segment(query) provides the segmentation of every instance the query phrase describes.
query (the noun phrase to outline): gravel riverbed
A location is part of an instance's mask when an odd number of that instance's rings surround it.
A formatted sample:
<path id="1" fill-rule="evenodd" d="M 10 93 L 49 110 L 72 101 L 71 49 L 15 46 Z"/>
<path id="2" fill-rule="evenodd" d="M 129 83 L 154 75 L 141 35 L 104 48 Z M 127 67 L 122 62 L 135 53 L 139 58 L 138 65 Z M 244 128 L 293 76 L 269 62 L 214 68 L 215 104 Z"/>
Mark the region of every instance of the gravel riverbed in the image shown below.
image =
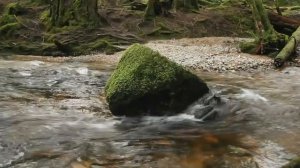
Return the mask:
<path id="1" fill-rule="evenodd" d="M 206 71 L 227 72 L 245 71 L 250 72 L 271 70 L 274 69 L 273 62 L 273 58 L 265 56 L 241 53 L 239 47 L 239 41 L 251 40 L 251 39 L 224 37 L 206 37 L 202 38 L 188 38 L 168 40 L 159 40 L 151 41 L 146 44 L 145 45 L 159 52 L 171 60 L 180 64 L 189 69 Z M 102 62 L 110 64 L 117 64 L 124 51 L 123 52 L 119 52 L 112 55 L 98 54 L 75 57 L 43 57 L 42 60 L 60 62 L 69 61 L 92 62 Z M 300 61 L 299 57 L 292 62 L 287 63 L 286 66 L 300 66 Z"/>
<path id="2" fill-rule="evenodd" d="M 221 37 L 208 37 L 206 38 L 202 38 L 188 39 L 156 41 L 151 42 L 146 45 L 151 48 L 158 51 L 163 55 L 176 62 L 186 67 L 199 70 L 210 71 L 216 71 L 220 72 L 225 71 L 241 71 L 264 70 L 273 68 L 273 60 L 268 57 L 241 53 L 238 46 L 239 41 L 248 39 L 231 38 Z"/>

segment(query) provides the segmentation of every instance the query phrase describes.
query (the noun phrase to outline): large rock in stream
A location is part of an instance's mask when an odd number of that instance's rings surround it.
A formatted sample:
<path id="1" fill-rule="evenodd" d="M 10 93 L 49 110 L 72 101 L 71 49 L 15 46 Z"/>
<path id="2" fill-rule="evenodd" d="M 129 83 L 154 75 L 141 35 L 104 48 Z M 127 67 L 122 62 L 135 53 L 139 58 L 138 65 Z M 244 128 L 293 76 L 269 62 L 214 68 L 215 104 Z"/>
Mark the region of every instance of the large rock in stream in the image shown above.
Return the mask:
<path id="1" fill-rule="evenodd" d="M 169 115 L 181 112 L 189 105 L 210 91 L 205 83 L 195 75 L 186 70 L 181 66 L 160 55 L 158 52 L 154 51 L 147 47 L 137 44 L 135 44 L 126 50 L 117 67 L 108 81 L 105 88 L 106 99 L 109 104 L 109 108 L 114 115 L 136 116 L 143 115 Z"/>

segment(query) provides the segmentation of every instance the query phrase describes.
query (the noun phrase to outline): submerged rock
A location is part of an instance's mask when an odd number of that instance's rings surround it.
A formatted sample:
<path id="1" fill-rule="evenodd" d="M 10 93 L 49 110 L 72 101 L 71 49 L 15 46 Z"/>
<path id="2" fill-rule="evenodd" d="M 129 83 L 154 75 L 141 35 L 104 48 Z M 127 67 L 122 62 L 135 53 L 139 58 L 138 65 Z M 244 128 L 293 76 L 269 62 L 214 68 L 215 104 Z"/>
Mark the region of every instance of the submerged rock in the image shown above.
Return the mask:
<path id="1" fill-rule="evenodd" d="M 189 105 L 205 94 L 209 92 L 207 85 L 195 75 L 185 70 L 182 66 L 170 61 L 166 58 L 161 56 L 159 53 L 139 44 L 135 44 L 128 49 L 127 50 L 121 59 L 116 69 L 110 78 L 105 88 L 106 98 L 111 112 L 115 115 L 120 115 L 133 116 L 146 114 L 147 115 L 167 115 L 181 112 L 183 110 Z"/>

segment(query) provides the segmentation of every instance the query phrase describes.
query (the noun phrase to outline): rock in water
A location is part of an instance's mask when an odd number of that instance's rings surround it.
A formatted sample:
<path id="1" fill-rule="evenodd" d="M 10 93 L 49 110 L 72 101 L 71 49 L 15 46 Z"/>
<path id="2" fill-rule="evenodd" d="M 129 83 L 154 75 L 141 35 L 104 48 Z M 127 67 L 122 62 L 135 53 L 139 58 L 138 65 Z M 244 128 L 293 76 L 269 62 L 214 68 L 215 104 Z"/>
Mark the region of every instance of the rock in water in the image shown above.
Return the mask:
<path id="1" fill-rule="evenodd" d="M 135 44 L 125 51 L 116 69 L 108 81 L 105 88 L 106 99 L 109 104 L 109 108 L 114 115 L 136 116 L 141 115 L 168 115 L 181 112 L 183 110 L 189 105 L 205 94 L 209 92 L 207 85 L 195 75 L 186 70 L 181 66 L 160 55 L 159 53 L 154 51 L 147 47 L 137 44 Z"/>

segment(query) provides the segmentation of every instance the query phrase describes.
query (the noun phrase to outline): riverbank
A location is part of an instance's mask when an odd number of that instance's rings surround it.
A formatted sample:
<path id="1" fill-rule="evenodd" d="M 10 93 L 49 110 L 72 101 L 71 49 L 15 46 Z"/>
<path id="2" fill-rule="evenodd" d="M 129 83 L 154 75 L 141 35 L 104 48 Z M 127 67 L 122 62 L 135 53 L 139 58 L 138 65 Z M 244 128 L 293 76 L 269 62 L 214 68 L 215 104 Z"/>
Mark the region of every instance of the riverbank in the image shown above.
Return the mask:
<path id="1" fill-rule="evenodd" d="M 273 63 L 273 58 L 266 56 L 246 54 L 247 53 L 241 53 L 239 47 L 239 42 L 252 39 L 227 37 L 206 37 L 202 38 L 188 38 L 168 40 L 156 40 L 146 43 L 145 45 L 159 52 L 171 60 L 180 64 L 189 69 L 198 71 L 219 72 L 244 72 L 242 71 L 251 72 L 258 72 L 271 70 L 275 70 Z M 19 59 L 26 60 L 26 59 L 30 60 L 35 59 L 43 61 L 56 62 L 101 62 L 109 65 L 116 66 L 124 51 L 110 55 L 102 54 L 98 54 L 74 57 L 58 57 L 20 56 L 15 56 Z M 295 66 L 300 67 L 300 61 L 299 57 L 291 62 L 286 63 L 286 67 L 291 66 Z"/>

